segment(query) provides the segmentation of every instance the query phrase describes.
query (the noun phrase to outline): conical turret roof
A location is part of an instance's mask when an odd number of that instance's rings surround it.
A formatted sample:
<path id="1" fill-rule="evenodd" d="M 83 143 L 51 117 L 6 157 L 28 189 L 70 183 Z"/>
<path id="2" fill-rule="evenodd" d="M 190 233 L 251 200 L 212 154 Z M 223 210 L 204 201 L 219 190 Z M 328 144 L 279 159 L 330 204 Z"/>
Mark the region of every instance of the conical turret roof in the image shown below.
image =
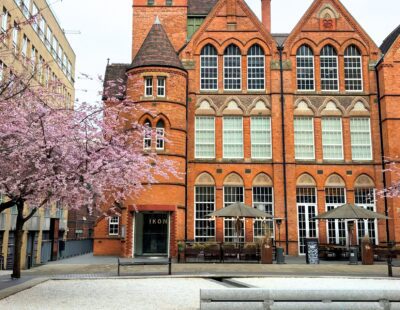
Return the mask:
<path id="1" fill-rule="evenodd" d="M 140 67 L 152 66 L 165 67 L 172 67 L 185 70 L 165 31 L 157 17 L 155 22 L 149 32 L 147 36 L 128 70 Z"/>

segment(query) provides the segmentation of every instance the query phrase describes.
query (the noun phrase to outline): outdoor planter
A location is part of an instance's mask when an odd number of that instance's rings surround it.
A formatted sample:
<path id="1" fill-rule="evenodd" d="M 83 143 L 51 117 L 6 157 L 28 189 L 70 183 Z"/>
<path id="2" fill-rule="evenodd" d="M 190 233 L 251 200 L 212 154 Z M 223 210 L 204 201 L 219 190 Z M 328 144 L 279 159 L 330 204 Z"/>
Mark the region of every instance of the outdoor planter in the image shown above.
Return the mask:
<path id="1" fill-rule="evenodd" d="M 362 264 L 365 265 L 373 265 L 374 263 L 374 253 L 373 248 L 369 239 L 364 239 L 362 242 L 361 250 Z"/>
<path id="2" fill-rule="evenodd" d="M 209 260 L 215 260 L 220 261 L 221 259 L 221 249 L 219 244 L 215 243 L 210 243 L 212 244 L 205 244 L 204 249 L 204 258 L 206 261 Z"/>
<path id="3" fill-rule="evenodd" d="M 246 244 L 243 249 L 241 255 L 241 259 L 248 261 L 259 261 L 260 259 L 259 249 L 258 245 L 254 243 L 249 243 L 251 244 Z"/>
<path id="4" fill-rule="evenodd" d="M 272 264 L 273 262 L 273 247 L 271 243 L 272 242 L 263 242 L 261 246 L 261 263 L 264 264 Z"/>

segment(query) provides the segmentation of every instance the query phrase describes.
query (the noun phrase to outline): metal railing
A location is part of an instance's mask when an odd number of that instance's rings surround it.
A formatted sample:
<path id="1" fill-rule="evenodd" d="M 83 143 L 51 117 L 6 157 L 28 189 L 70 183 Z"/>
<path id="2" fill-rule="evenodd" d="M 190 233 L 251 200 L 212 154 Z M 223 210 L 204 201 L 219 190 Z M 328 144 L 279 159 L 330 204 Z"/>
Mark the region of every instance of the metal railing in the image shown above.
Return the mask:
<path id="1" fill-rule="evenodd" d="M 84 239 L 80 240 L 66 240 L 68 241 L 60 240 L 59 243 L 59 250 L 58 259 L 63 259 L 71 257 L 85 254 L 93 252 L 93 239 Z"/>

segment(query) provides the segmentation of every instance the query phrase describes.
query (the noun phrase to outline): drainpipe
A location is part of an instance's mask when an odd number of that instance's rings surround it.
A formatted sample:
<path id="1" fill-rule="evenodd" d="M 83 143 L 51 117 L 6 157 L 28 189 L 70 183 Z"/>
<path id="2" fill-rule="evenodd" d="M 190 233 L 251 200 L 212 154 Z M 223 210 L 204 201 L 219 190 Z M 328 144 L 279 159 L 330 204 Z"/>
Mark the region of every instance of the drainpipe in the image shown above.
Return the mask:
<path id="1" fill-rule="evenodd" d="M 188 215 L 188 164 L 188 146 L 189 138 L 188 140 L 189 111 L 189 78 L 187 70 L 186 73 L 186 135 L 185 156 L 185 242 L 187 241 Z"/>
<path id="2" fill-rule="evenodd" d="M 378 62 L 375 67 L 375 71 L 377 88 L 377 99 L 379 114 L 379 126 L 380 136 L 381 158 L 382 171 L 383 181 L 383 185 L 385 189 L 387 188 L 386 173 L 385 175 L 386 166 L 383 135 L 383 129 L 381 99 L 380 84 L 379 77 L 379 73 L 378 66 L 383 62 L 384 58 L 383 56 Z M 390 242 L 389 219 L 386 219 L 386 238 L 388 243 Z M 386 195 L 385 194 L 384 199 L 385 214 L 387 217 L 389 216 L 388 211 L 388 200 Z"/>
<path id="3" fill-rule="evenodd" d="M 284 92 L 283 69 L 283 53 L 284 45 L 279 45 L 277 46 L 279 53 L 280 75 L 280 90 L 281 112 L 281 117 L 282 147 L 282 155 L 283 161 L 282 159 L 283 169 L 283 181 L 284 185 L 283 189 L 284 199 L 285 224 L 286 242 L 286 255 L 289 255 L 289 237 L 288 220 L 287 197 L 287 182 L 286 161 L 285 128 L 285 103 Z"/>

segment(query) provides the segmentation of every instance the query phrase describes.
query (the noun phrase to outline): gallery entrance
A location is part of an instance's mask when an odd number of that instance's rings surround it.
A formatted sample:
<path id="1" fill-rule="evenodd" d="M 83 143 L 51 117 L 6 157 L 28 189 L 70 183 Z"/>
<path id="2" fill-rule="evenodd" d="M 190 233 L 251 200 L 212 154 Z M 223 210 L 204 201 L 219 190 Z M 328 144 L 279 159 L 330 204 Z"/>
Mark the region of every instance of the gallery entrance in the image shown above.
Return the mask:
<path id="1" fill-rule="evenodd" d="M 134 240 L 135 246 L 135 256 L 145 255 L 168 256 L 169 246 L 168 248 L 169 236 L 169 214 L 167 213 L 144 212 L 135 214 L 135 236 Z"/>

